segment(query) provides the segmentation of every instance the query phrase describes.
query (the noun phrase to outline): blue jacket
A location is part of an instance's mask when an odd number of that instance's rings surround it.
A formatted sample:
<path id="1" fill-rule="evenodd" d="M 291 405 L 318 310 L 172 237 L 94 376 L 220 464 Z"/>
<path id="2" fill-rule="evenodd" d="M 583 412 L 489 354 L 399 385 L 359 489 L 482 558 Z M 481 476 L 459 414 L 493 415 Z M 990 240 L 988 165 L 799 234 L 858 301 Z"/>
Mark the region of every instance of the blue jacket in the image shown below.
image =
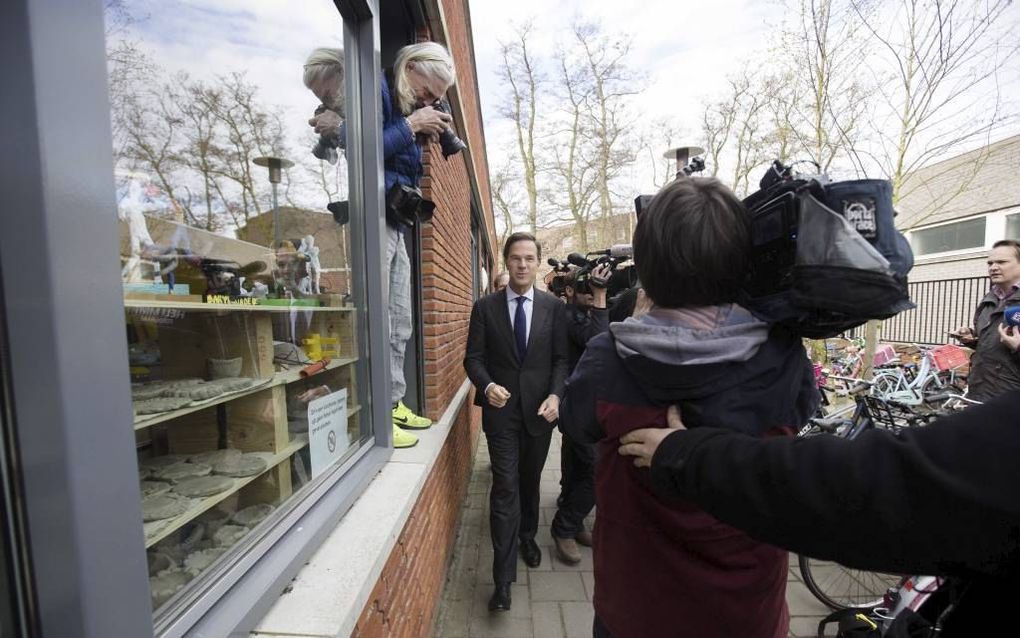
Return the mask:
<path id="1" fill-rule="evenodd" d="M 417 144 L 405 117 L 401 112 L 384 73 L 380 79 L 383 122 L 383 146 L 385 181 L 386 193 L 396 182 L 417 188 L 420 183 L 423 171 L 422 162 L 422 149 Z"/>

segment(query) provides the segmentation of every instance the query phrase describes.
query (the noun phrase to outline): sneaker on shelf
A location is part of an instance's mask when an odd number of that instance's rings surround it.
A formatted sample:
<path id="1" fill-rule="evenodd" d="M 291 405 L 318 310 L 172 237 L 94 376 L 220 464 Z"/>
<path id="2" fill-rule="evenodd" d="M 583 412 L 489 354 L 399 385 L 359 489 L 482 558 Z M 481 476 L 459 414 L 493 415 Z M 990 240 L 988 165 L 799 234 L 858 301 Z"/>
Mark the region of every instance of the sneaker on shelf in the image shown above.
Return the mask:
<path id="1" fill-rule="evenodd" d="M 392 411 L 392 416 L 393 424 L 405 429 L 426 429 L 432 426 L 432 421 L 427 418 L 419 416 L 413 413 L 402 401 L 398 401 Z"/>
<path id="2" fill-rule="evenodd" d="M 393 440 L 394 448 L 407 448 L 415 446 L 418 442 L 418 437 L 410 433 L 405 431 L 394 425 L 393 432 Z"/>

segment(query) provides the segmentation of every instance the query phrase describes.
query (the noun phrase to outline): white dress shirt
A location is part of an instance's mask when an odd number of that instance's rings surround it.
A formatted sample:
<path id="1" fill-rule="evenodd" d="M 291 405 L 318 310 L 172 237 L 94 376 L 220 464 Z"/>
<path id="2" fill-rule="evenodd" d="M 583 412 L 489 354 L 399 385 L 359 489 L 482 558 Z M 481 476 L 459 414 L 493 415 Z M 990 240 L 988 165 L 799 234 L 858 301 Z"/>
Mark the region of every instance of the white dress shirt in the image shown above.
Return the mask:
<path id="1" fill-rule="evenodd" d="M 527 300 L 523 302 L 526 321 L 526 329 L 525 333 L 526 339 L 526 344 L 530 339 L 530 331 L 532 320 L 534 301 L 534 287 L 529 288 L 523 295 L 519 295 L 508 286 L 505 290 L 507 295 L 509 316 L 512 330 L 515 329 L 514 320 L 518 303 L 516 299 L 523 296 Z"/>

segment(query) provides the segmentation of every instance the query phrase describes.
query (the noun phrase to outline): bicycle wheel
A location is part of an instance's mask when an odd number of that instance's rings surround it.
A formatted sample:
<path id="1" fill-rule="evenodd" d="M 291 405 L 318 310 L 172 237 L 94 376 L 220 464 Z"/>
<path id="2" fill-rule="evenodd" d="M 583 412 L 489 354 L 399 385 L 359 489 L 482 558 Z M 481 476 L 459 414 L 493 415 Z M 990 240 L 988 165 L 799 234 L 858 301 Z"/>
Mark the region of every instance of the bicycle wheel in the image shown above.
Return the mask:
<path id="1" fill-rule="evenodd" d="M 871 607 L 881 604 L 886 591 L 900 582 L 902 577 L 897 575 L 853 569 L 834 562 L 824 561 L 799 555 L 798 559 L 801 576 L 807 588 L 820 602 L 835 610 L 851 607 Z"/>
<path id="2" fill-rule="evenodd" d="M 882 399 L 889 399 L 896 392 L 900 389 L 900 376 L 893 374 L 878 374 L 872 380 L 871 395 Z"/>

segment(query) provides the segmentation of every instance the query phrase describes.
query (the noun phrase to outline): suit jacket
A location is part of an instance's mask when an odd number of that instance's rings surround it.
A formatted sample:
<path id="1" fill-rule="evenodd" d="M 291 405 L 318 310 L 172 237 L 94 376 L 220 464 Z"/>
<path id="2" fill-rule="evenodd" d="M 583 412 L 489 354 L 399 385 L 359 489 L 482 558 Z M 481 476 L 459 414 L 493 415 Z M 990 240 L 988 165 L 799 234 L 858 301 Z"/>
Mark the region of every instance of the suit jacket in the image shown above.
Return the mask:
<path id="1" fill-rule="evenodd" d="M 525 426 L 531 435 L 537 436 L 548 432 L 552 425 L 537 413 L 542 401 L 552 393 L 562 398 L 568 367 L 568 339 L 564 304 L 554 296 L 536 289 L 527 349 L 524 361 L 518 361 L 505 290 L 490 294 L 476 301 L 472 309 L 464 366 L 476 389 L 475 404 L 483 408 L 483 428 L 489 430 L 508 421 L 512 410 L 521 409 Z M 490 382 L 506 387 L 512 397 L 504 407 L 498 409 L 489 405 L 483 392 Z"/>

